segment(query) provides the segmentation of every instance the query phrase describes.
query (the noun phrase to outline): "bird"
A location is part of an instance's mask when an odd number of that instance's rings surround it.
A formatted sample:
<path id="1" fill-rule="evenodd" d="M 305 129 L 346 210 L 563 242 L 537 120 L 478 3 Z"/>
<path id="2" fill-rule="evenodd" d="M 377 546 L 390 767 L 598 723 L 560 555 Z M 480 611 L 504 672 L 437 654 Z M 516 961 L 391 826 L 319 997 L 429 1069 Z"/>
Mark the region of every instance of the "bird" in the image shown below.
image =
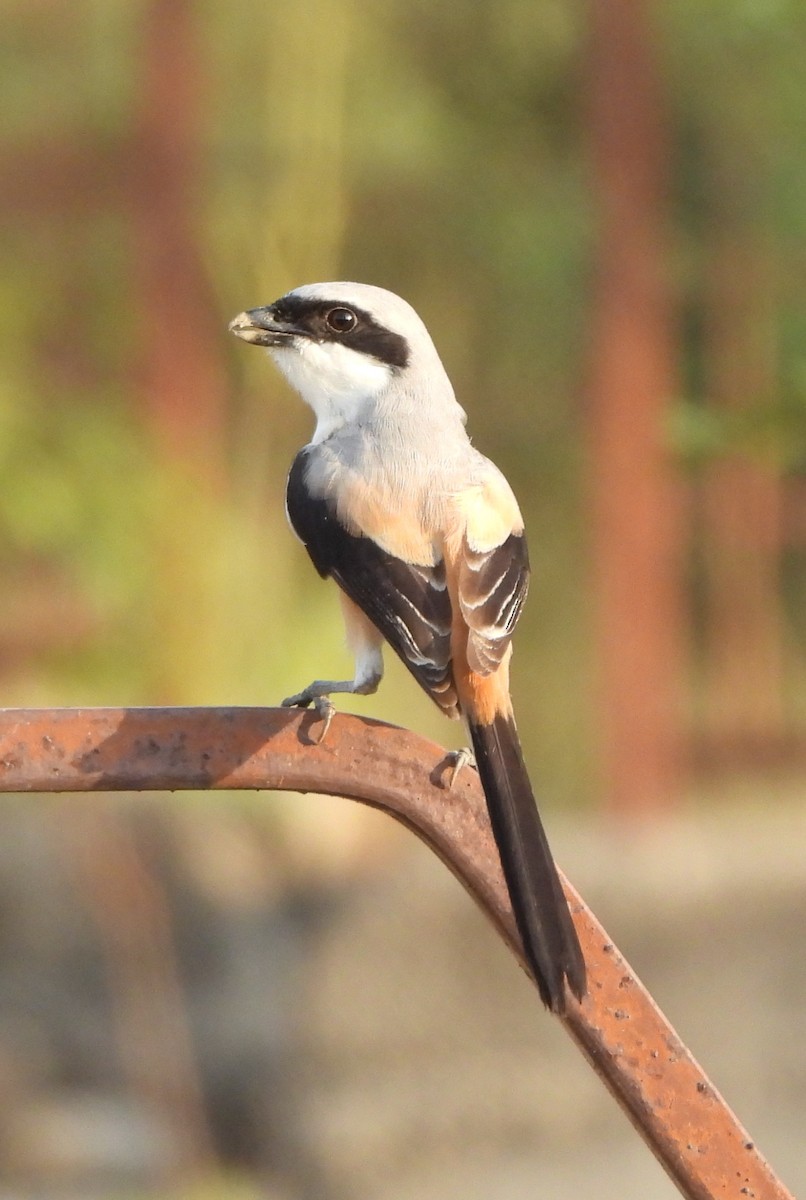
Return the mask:
<path id="1" fill-rule="evenodd" d="M 333 710 L 332 694 L 374 694 L 383 676 L 382 644 L 389 643 L 421 687 L 448 718 L 464 718 L 526 963 L 547 1009 L 565 1014 L 568 988 L 580 1002 L 587 990 L 585 961 L 533 794 L 514 718 L 509 683 L 512 638 L 528 589 L 529 561 L 521 511 L 505 475 L 469 441 L 464 412 L 425 324 L 405 299 L 379 286 L 352 282 L 324 282 L 299 286 L 268 305 L 241 312 L 228 329 L 246 342 L 266 349 L 286 380 L 314 412 L 313 438 L 295 456 L 287 480 L 285 511 L 320 576 L 338 584 L 348 646 L 355 660 L 352 680 L 318 680 L 282 702 L 286 706 L 315 707 L 327 727 Z"/>

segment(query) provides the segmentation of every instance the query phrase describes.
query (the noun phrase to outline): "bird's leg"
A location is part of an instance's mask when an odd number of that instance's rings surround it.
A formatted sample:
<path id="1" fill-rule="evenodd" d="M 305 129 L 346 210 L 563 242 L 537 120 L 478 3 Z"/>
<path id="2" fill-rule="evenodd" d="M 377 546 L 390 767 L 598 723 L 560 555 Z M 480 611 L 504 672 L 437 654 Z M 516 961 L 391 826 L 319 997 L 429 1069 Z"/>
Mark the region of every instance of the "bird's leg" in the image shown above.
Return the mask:
<path id="1" fill-rule="evenodd" d="M 355 675 L 353 680 L 334 681 L 330 680 L 316 680 L 300 692 L 281 701 L 283 707 L 307 707 L 312 704 L 323 725 L 318 741 L 322 741 L 327 734 L 335 709 L 329 698 L 331 694 L 340 693 L 367 695 L 375 693 L 383 676 L 383 661 L 379 635 L 370 626 L 371 636 L 349 637 L 355 660 Z M 348 635 L 353 632 L 353 627 L 348 623 Z"/>
<path id="2" fill-rule="evenodd" d="M 340 596 L 345 623 L 348 644 L 353 654 L 355 665 L 354 679 L 341 681 L 319 680 L 313 682 L 300 692 L 282 701 L 283 707 L 306 707 L 313 705 L 323 725 L 318 741 L 322 741 L 327 734 L 335 709 L 328 696 L 334 693 L 365 695 L 373 694 L 377 690 L 383 674 L 382 637 L 363 612 L 342 592 Z"/>
<path id="3" fill-rule="evenodd" d="M 331 694 L 338 693 L 369 695 L 377 690 L 383 674 L 379 673 L 363 678 L 357 675 L 355 679 L 342 681 L 322 680 L 314 681 L 300 692 L 281 701 L 283 707 L 296 707 L 305 708 L 312 704 L 324 726 L 317 741 L 322 741 L 327 733 L 334 714 L 335 708 L 329 698 Z"/>

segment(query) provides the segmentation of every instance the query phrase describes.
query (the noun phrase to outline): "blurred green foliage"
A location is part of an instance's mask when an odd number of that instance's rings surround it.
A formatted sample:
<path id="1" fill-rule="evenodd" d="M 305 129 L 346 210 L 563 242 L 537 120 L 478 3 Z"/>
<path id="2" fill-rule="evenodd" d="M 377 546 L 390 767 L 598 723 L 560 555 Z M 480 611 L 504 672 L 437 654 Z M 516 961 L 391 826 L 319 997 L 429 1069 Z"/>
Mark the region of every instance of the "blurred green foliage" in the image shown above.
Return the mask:
<path id="1" fill-rule="evenodd" d="M 272 703 L 317 675 L 348 669 L 333 590 L 319 582 L 283 522 L 285 468 L 311 428 L 309 416 L 277 380 L 265 358 L 226 337 L 231 315 L 312 279 L 355 278 L 386 285 L 408 297 L 430 326 L 465 408 L 475 442 L 508 472 L 525 511 L 534 567 L 532 593 L 516 647 L 515 704 L 540 787 L 567 801 L 590 796 L 591 655 L 584 402 L 589 297 L 596 231 L 586 132 L 586 9 L 563 2 L 329 4 L 314 0 L 292 5 L 208 4 L 195 7 L 194 163 L 185 216 L 212 292 L 228 394 L 221 396 L 221 434 L 203 452 L 166 450 L 150 414 L 140 367 L 149 350 L 126 185 L 142 168 L 130 139 L 150 81 L 143 43 L 144 1 L 75 0 L 69 5 L 6 5 L 0 51 L 4 96 L 3 277 L 0 283 L 0 559 L 2 586 L 5 703 Z M 668 89 L 672 143 L 669 269 L 680 298 L 683 394 L 670 413 L 669 435 L 691 472 L 724 453 L 763 455 L 784 473 L 803 470 L 806 448 L 804 328 L 806 9 L 783 0 L 685 1 L 657 8 L 658 38 Z M 728 226 L 737 240 L 762 244 L 771 294 L 764 300 L 774 357 L 769 390 L 741 412 L 720 412 L 710 403 L 703 317 L 712 239 Z M 391 683 L 358 708 L 449 739 L 451 732 L 395 664 Z"/>

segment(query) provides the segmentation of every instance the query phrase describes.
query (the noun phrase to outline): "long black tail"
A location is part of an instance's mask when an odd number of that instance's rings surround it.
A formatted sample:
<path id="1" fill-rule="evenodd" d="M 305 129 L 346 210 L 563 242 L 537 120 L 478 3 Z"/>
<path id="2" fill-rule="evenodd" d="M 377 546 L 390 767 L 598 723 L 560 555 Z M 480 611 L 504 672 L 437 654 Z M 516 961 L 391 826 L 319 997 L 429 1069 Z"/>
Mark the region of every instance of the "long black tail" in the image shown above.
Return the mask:
<path id="1" fill-rule="evenodd" d="M 526 959 L 532 971 L 544 1004 L 556 1014 L 565 1011 L 564 976 L 575 995 L 581 1000 L 586 990 L 586 973 L 584 959 L 537 808 L 523 758 L 517 731 L 513 719 L 500 715 L 490 724 L 469 724 L 478 770 L 485 794 L 492 827 Z"/>

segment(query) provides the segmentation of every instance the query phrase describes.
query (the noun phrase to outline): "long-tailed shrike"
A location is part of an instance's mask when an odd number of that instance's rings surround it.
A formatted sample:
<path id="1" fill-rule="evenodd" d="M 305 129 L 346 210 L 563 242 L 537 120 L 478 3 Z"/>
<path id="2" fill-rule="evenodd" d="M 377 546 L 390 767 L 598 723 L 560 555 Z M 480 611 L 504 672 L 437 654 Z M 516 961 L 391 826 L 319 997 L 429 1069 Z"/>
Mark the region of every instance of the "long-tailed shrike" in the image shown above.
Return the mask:
<path id="1" fill-rule="evenodd" d="M 447 716 L 466 720 L 520 936 L 543 1001 L 553 1012 L 565 1011 L 565 980 L 580 1000 L 587 989 L 584 960 L 538 812 L 522 755 L 509 693 L 511 638 L 527 592 L 529 568 L 521 514 L 509 484 L 497 467 L 473 447 L 465 431 L 465 417 L 424 323 L 403 299 L 378 287 L 337 281 L 300 287 L 267 306 L 246 311 L 231 321 L 230 330 L 246 341 L 266 348 L 284 375 L 314 411 L 317 424 L 311 441 L 294 459 L 287 485 L 287 516 L 321 576 L 334 578 L 340 589 L 348 642 L 356 661 L 353 681 L 316 681 L 283 703 L 303 707 L 314 703 L 327 718 L 333 692 L 372 694 L 382 678 L 382 640 L 388 641 L 421 686 Z"/>

